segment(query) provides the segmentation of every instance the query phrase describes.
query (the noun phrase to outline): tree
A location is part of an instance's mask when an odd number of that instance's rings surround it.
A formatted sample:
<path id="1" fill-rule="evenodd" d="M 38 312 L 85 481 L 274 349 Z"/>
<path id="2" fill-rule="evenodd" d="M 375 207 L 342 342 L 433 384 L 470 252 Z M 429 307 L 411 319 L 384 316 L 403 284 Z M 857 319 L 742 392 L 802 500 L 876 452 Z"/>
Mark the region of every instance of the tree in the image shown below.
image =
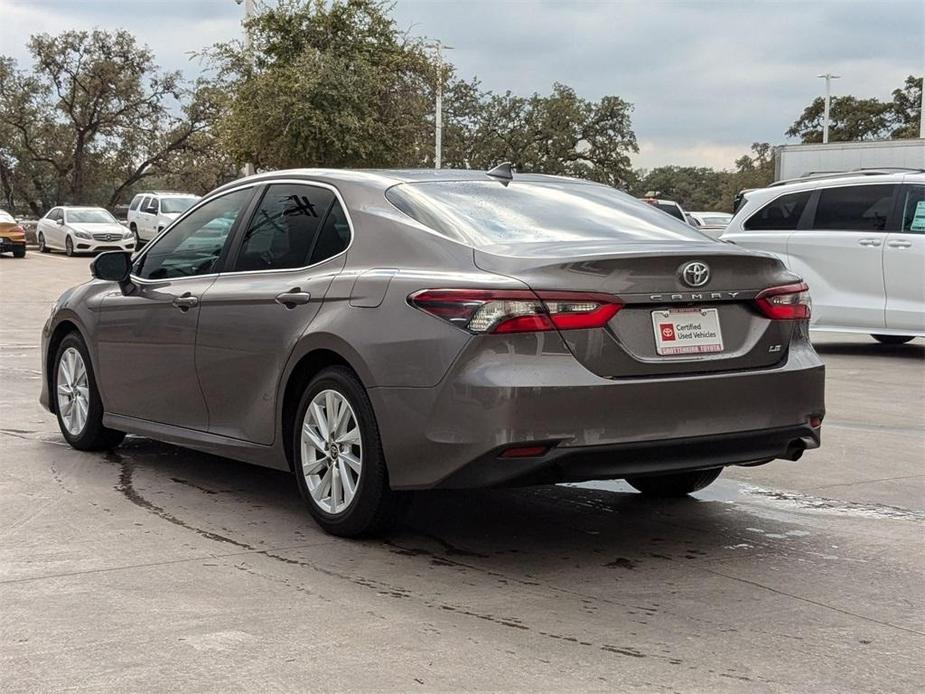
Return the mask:
<path id="1" fill-rule="evenodd" d="M 670 165 L 656 168 L 648 172 L 640 172 L 639 178 L 632 189 L 634 195 L 641 197 L 651 192 L 657 192 L 659 197 L 674 200 L 687 210 L 719 210 L 729 206 L 723 202 L 725 180 L 727 173 L 703 167 L 686 167 Z"/>
<path id="2" fill-rule="evenodd" d="M 903 87 L 895 89 L 892 93 L 892 119 L 891 124 L 893 129 L 890 135 L 894 138 L 919 138 L 922 100 L 923 78 L 910 75 L 906 79 Z"/>
<path id="3" fill-rule="evenodd" d="M 449 150 L 447 160 L 449 165 L 486 169 L 502 161 L 511 161 L 519 171 L 575 176 L 622 187 L 631 171 L 629 153 L 638 151 L 635 135 L 631 128 L 631 105 L 618 97 L 606 95 L 598 103 L 579 98 L 571 87 L 556 83 L 550 96 L 535 94 L 526 98 L 512 95 L 482 94 L 474 115 L 467 113 L 465 124 L 458 126 L 462 134 Z"/>
<path id="4" fill-rule="evenodd" d="M 906 79 L 904 86 L 893 91 L 891 101 L 884 101 L 874 98 L 860 98 L 853 96 L 832 97 L 830 108 L 830 141 L 854 141 L 918 137 L 921 102 L 922 78 L 910 75 Z M 799 137 L 804 144 L 822 142 L 824 110 L 824 99 L 817 96 L 785 133 L 790 137 Z"/>
<path id="5" fill-rule="evenodd" d="M 432 142 L 431 114 L 433 88 L 437 77 L 436 66 L 422 41 L 402 34 L 382 3 L 373 0 L 313 1 L 303 4 L 291 0 L 267 9 L 248 22 L 253 50 L 247 51 L 238 43 L 217 44 L 205 53 L 217 73 L 217 83 L 229 96 L 219 132 L 220 140 L 237 163 L 250 161 L 265 169 L 302 166 L 341 167 L 388 167 L 417 165 Z"/>
<path id="6" fill-rule="evenodd" d="M 173 158 L 200 140 L 214 114 L 202 92 L 190 92 L 181 82 L 178 73 L 160 73 L 148 48 L 139 46 L 128 31 L 67 31 L 55 36 L 41 34 L 33 36 L 28 44 L 34 60 L 31 72 L 19 71 L 11 58 L 0 61 L 0 128 L 10 135 L 0 145 L 0 155 L 11 192 L 24 199 L 34 212 L 63 202 L 113 205 L 127 189 L 152 175 L 168 170 Z"/>

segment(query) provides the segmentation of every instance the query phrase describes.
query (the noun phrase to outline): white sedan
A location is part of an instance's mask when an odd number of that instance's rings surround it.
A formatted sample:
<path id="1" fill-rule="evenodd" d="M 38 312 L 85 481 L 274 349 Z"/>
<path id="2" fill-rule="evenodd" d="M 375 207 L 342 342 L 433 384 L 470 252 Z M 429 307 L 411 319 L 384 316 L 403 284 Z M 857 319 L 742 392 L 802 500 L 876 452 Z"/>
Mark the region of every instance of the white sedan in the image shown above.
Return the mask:
<path id="1" fill-rule="evenodd" d="M 78 253 L 111 250 L 134 251 L 135 241 L 132 232 L 119 223 L 107 210 L 97 207 L 80 207 L 60 206 L 51 209 L 37 224 L 36 233 L 39 250 L 44 253 L 54 250 L 63 250 L 69 257 Z"/>

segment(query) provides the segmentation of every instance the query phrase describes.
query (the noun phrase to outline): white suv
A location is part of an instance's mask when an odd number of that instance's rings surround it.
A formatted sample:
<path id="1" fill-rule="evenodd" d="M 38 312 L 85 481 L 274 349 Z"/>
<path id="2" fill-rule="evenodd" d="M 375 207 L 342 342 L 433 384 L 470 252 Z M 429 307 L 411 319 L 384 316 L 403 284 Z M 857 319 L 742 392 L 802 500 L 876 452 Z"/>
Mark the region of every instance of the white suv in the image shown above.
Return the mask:
<path id="1" fill-rule="evenodd" d="M 134 197 L 128 209 L 127 218 L 130 230 L 135 234 L 136 244 L 148 241 L 152 239 L 200 199 L 197 195 L 180 193 L 162 192 L 140 193 Z"/>
<path id="2" fill-rule="evenodd" d="M 899 344 L 925 334 L 925 172 L 888 172 L 884 170 L 814 177 L 746 192 L 745 199 L 720 239 L 748 248 L 769 251 L 808 282 L 813 301 L 811 329 L 870 334 L 882 343 Z"/>

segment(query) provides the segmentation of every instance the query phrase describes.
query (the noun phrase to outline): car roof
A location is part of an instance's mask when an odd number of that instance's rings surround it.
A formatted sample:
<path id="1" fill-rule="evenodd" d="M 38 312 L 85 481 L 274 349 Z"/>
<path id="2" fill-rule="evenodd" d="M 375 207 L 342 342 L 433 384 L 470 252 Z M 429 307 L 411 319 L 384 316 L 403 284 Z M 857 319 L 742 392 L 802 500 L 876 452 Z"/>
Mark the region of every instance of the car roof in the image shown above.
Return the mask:
<path id="1" fill-rule="evenodd" d="M 765 188 L 757 189 L 749 193 L 761 191 L 762 193 L 771 192 L 776 195 L 786 192 L 796 192 L 821 188 L 860 184 L 897 183 L 907 180 L 919 182 L 925 182 L 925 174 L 918 172 L 901 171 L 874 175 L 868 174 L 817 177 L 786 183 L 777 184 Z"/>
<path id="2" fill-rule="evenodd" d="M 387 188 L 400 183 L 425 182 L 457 182 L 461 181 L 486 182 L 497 180 L 489 177 L 485 171 L 465 169 L 343 169 L 299 168 L 293 169 L 270 171 L 238 179 L 219 188 L 215 192 L 239 186 L 247 183 L 284 178 L 302 178 L 309 180 L 335 183 L 339 182 L 369 185 L 375 187 Z M 519 173 L 515 172 L 513 182 L 555 182 L 596 186 L 600 184 L 582 179 L 554 175 Z"/>

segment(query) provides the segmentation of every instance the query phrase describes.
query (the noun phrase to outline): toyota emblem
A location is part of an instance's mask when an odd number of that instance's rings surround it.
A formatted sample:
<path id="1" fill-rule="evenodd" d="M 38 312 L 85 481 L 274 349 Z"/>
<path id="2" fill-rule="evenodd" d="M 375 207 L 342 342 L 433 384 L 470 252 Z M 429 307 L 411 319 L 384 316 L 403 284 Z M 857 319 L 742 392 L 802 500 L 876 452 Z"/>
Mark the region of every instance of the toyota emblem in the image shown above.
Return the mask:
<path id="1" fill-rule="evenodd" d="M 701 287 L 707 284 L 710 279 L 710 268 L 704 263 L 697 261 L 688 263 L 681 268 L 680 275 L 684 283 L 691 287 Z"/>

